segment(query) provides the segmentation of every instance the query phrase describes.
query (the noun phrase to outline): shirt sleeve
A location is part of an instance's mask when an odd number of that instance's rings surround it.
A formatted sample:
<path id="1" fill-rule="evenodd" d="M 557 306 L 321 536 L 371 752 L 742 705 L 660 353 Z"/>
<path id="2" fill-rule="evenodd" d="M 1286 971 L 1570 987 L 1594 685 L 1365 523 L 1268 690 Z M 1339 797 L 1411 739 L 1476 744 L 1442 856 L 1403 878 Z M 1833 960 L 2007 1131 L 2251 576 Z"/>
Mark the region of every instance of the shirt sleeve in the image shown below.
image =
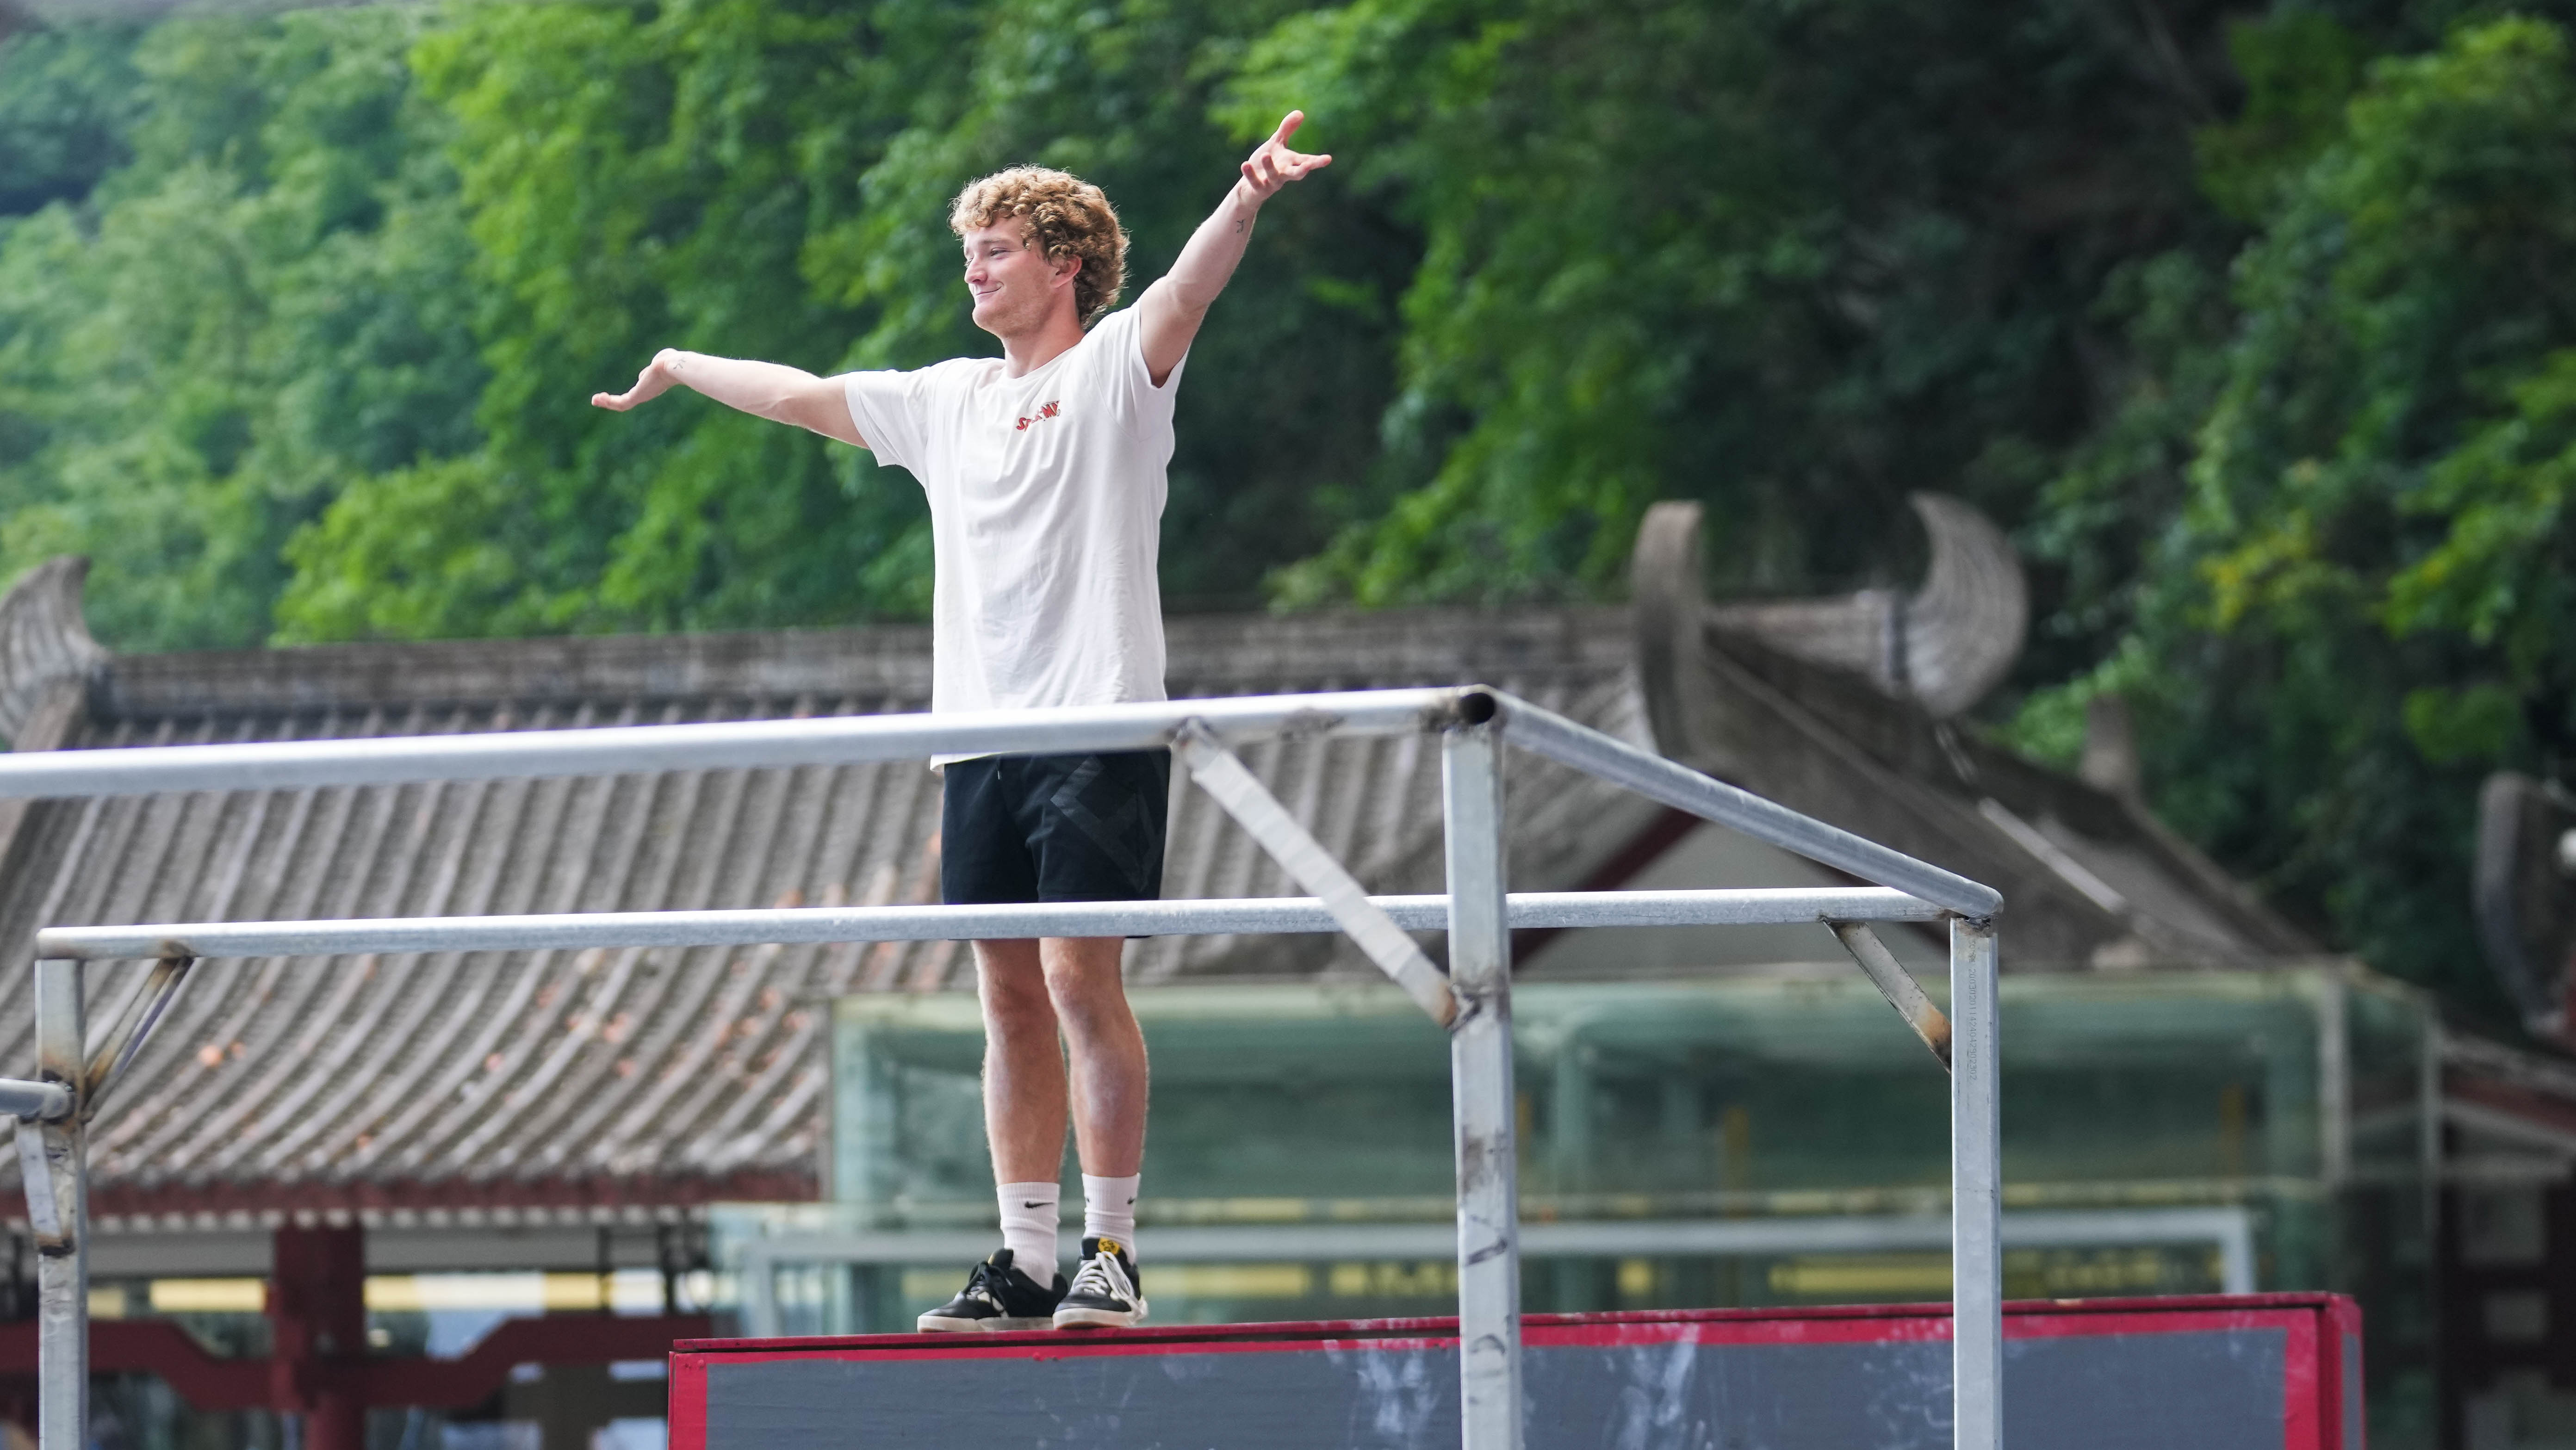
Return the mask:
<path id="1" fill-rule="evenodd" d="M 1140 310 L 1130 305 L 1100 320 L 1094 327 L 1095 341 L 1101 347 L 1102 367 L 1113 399 L 1121 412 L 1129 416 L 1170 418 L 1187 359 L 1186 352 L 1159 389 L 1154 386 L 1143 354 Z"/>
<path id="2" fill-rule="evenodd" d="M 862 371 L 845 374 L 842 379 L 852 421 L 880 466 L 901 466 L 920 476 L 925 453 L 926 419 L 924 371 Z"/>

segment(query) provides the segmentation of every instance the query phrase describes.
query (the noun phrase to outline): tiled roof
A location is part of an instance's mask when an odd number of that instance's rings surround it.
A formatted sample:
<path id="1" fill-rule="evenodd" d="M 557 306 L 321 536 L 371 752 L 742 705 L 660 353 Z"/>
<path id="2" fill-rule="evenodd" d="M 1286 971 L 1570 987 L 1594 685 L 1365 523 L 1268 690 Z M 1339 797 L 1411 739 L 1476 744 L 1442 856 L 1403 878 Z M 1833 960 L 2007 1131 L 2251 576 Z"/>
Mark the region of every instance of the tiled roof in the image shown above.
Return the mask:
<path id="1" fill-rule="evenodd" d="M 1641 529 L 1631 583 L 1642 680 L 1653 735 L 1664 754 L 1793 808 L 1992 886 L 2004 894 L 2003 960 L 2052 967 L 2144 967 L 2162 962 L 2245 966 L 2318 950 L 2300 932 L 2155 819 L 2136 786 L 2134 760 L 2097 784 L 2032 763 L 1935 711 L 1901 684 L 1836 667 L 1833 653 L 1783 647 L 1784 629 L 1766 636 L 1740 628 L 1742 611 L 1713 607 L 1702 595 L 1699 505 L 1667 501 L 1651 508 Z M 1973 654 L 1936 638 L 1929 653 L 1954 659 Z"/>
<path id="2" fill-rule="evenodd" d="M 207 962 L 95 1123 L 92 1160 L 96 1210 L 178 1226 L 307 1209 L 400 1223 L 490 1210 L 607 1214 L 728 1198 L 811 1197 L 825 1094 L 824 1001 L 841 993 L 958 986 L 968 959 L 953 943 L 736 949 L 618 950 Z M 0 950 L 23 962 L 38 925 L 877 903 L 935 900 L 938 781 L 924 766 L 909 764 L 42 802 L 25 810 L 0 887 Z M 925 632 L 882 630 L 329 647 L 110 659 L 96 668 L 57 748 L 407 734 L 920 710 L 928 704 Z M 1646 735 L 1621 611 L 1174 620 L 1170 680 L 1175 697 L 1487 681 L 1632 739 Z M 1254 747 L 1246 760 L 1374 890 L 1438 889 L 1437 743 L 1389 739 Z M 1516 879 L 1534 887 L 1571 880 L 1606 818 L 1645 820 L 1652 812 L 1552 770 L 1517 776 Z M 1295 889 L 1201 792 L 1176 785 L 1167 895 L 1287 895 Z M 1142 981 L 1209 972 L 1372 971 L 1332 938 L 1139 942 L 1129 968 Z M 0 1006 L 0 1060 L 33 1059 L 28 1003 L 19 993 Z M 92 968 L 94 1015 L 140 971 Z"/>

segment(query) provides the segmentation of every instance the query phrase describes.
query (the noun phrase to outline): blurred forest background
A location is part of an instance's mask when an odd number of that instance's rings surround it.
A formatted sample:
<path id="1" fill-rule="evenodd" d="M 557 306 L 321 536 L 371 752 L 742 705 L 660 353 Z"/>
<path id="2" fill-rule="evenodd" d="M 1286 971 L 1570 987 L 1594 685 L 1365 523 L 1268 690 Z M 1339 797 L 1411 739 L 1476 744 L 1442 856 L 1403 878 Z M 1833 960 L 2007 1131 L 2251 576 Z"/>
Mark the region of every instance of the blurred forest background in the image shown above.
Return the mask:
<path id="1" fill-rule="evenodd" d="M 0 570 L 87 552 L 94 629 L 126 651 L 338 639 L 825 624 L 923 614 L 930 557 L 918 491 L 854 452 L 681 397 L 622 419 L 586 406 L 666 344 L 840 371 L 993 350 L 967 323 L 943 203 L 966 177 L 1021 159 L 1078 170 L 1119 201 L 1150 280 L 1229 183 L 1236 160 L 1292 105 L 1338 164 L 1275 204 L 1190 370 L 1163 557 L 1174 610 L 1616 597 L 1636 519 L 1658 497 L 1706 499 L 1718 592 L 1800 593 L 1911 579 L 1920 548 L 1900 499 L 1927 486 L 1967 496 L 2015 532 L 2039 589 L 2032 650 L 1980 726 L 2045 759 L 2072 760 L 2087 697 L 2114 688 L 2134 703 L 2158 809 L 2335 945 L 2491 1008 L 2466 921 L 2466 869 L 2477 779 L 2499 763 L 2557 775 L 2576 731 L 2576 96 L 2575 5 L 2514 10 L 2433 0 L 2218 5 L 2204 0 L 1249 0 L 558 0 L 9 20 L 0 48 Z"/>

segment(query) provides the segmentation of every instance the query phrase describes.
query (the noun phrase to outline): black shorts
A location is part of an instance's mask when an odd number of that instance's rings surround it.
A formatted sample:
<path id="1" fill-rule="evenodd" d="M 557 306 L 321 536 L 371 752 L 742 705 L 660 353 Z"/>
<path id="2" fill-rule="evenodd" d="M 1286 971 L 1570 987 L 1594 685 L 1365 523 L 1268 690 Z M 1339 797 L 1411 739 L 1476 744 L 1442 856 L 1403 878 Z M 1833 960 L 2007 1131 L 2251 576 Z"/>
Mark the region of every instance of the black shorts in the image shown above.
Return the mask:
<path id="1" fill-rule="evenodd" d="M 993 756 L 955 762 L 945 768 L 942 828 L 941 887 L 948 905 L 1157 899 L 1161 892 L 1171 760 L 1168 749 L 1096 754 Z"/>

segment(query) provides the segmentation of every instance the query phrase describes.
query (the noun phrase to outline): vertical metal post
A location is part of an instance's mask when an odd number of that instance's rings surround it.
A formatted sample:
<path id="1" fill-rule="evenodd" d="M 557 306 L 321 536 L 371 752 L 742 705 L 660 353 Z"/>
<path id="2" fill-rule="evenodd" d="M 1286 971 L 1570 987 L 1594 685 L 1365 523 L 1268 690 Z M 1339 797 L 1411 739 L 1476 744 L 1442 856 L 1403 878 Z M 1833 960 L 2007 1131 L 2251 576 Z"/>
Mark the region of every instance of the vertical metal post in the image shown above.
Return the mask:
<path id="1" fill-rule="evenodd" d="M 2350 1177 L 2351 1123 L 2348 985 L 2339 969 L 2330 967 L 2321 974 L 2317 1004 L 2317 1085 L 2320 1177 L 2330 1191 L 2341 1191 Z"/>
<path id="2" fill-rule="evenodd" d="M 1951 1037 L 1954 1395 L 1955 1450 L 2000 1450 L 2002 1439 L 2002 1340 L 1997 943 L 1991 924 L 1951 919 Z"/>
<path id="3" fill-rule="evenodd" d="M 37 1133 L 52 1222 L 33 1224 L 38 1254 L 39 1450 L 85 1450 L 88 1419 L 88 1348 L 85 1126 L 81 1101 L 86 1031 L 81 962 L 44 959 L 36 963 L 36 1029 L 41 1079 L 66 1085 L 74 1095 L 75 1111 L 59 1122 L 21 1123 L 19 1133 Z M 36 1167 L 22 1153 L 22 1172 Z M 30 1192 L 31 1219 L 37 1196 Z"/>
<path id="4" fill-rule="evenodd" d="M 1505 922 L 1503 795 L 1498 743 L 1491 725 L 1454 728 L 1443 736 L 1445 834 L 1450 915 L 1450 984 L 1459 1006 L 1451 1027 L 1454 1131 L 1457 1165 L 1461 1403 L 1463 1450 L 1521 1450 L 1522 1418 L 1514 1073 L 1509 998 L 1509 935 Z"/>

